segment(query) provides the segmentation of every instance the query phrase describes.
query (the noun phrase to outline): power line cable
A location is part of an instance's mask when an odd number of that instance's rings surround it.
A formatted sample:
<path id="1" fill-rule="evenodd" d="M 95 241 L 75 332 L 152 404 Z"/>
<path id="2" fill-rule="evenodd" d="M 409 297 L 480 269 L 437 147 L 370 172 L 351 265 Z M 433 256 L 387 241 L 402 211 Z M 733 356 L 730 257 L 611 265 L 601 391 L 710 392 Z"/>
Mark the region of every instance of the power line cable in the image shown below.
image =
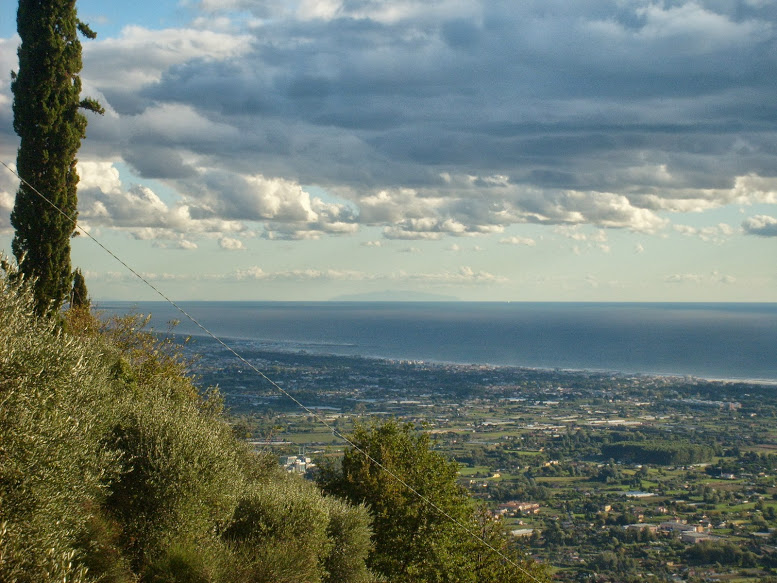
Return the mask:
<path id="1" fill-rule="evenodd" d="M 177 310 L 203 332 L 219 344 L 241 362 L 247 366 L 279 392 L 288 398 L 325 427 L 335 436 L 347 444 L 425 503 L 441 515 L 463 530 L 466 534 L 495 553 L 506 562 L 537 583 L 543 582 L 503 552 L 481 537 L 468 526 L 450 514 L 432 500 L 423 494 L 352 441 L 317 413 L 308 407 L 274 381 L 207 328 L 174 301 L 78 224 L 74 218 L 66 213 L 47 197 L 21 176 L 4 161 L 0 160 L 0 163 L 54 209 L 74 225 L 75 229 L 86 236 L 136 277 Z"/>

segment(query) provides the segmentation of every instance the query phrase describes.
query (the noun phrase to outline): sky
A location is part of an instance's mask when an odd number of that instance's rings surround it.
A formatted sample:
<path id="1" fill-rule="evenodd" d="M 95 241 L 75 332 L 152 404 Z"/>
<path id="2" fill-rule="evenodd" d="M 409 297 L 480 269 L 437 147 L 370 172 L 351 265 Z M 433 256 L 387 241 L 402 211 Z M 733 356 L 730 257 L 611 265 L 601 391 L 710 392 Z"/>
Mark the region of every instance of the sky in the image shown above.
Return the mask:
<path id="1" fill-rule="evenodd" d="M 777 301 L 777 2 L 770 0 L 521 0 L 137 0 L 131 3 L 78 0 L 79 16 L 99 34 L 96 40 L 83 40 L 83 93 L 103 103 L 105 116 L 92 115 L 79 155 L 79 224 L 167 295 L 177 300 L 316 300 L 393 297 L 487 301 Z M 72 263 L 83 270 L 93 299 L 149 300 L 158 297 L 85 236 L 73 238 Z M 15 1 L 0 5 L 0 157 L 13 166 L 19 141 L 14 132 L 9 72 L 16 69 Z M 10 255 L 10 214 L 18 180 L 0 166 L 0 248 Z"/>

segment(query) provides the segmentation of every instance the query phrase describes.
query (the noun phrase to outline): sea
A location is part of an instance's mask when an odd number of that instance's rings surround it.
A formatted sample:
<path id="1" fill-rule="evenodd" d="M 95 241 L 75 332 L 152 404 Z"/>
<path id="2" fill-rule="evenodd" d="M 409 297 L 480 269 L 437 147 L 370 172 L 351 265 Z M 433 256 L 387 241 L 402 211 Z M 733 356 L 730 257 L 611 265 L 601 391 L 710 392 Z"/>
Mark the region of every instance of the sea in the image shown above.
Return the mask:
<path id="1" fill-rule="evenodd" d="M 179 306 L 206 329 L 238 350 L 244 345 L 271 351 L 339 355 L 445 363 L 515 366 L 539 369 L 608 372 L 630 374 L 688 376 L 706 379 L 759 382 L 777 385 L 777 303 L 562 303 L 514 302 L 220 302 L 181 302 Z M 168 302 L 116 302 L 104 301 L 96 306 L 105 313 L 150 313 L 153 330 L 166 333 L 170 321 L 176 321 L 175 334 L 201 336 L 207 334 Z"/>

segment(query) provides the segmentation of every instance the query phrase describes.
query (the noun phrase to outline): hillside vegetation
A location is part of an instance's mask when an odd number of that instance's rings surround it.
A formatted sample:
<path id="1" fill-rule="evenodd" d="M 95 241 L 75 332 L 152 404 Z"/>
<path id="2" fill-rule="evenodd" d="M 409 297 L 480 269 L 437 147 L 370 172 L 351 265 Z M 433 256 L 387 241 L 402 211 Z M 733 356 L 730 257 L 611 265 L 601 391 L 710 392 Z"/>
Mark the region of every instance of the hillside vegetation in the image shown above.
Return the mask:
<path id="1" fill-rule="evenodd" d="M 120 318 L 101 330 L 88 313 L 70 312 L 63 323 L 34 317 L 34 300 L 29 289 L 0 275 L 0 582 L 170 582 L 363 582 L 375 580 L 364 563 L 371 546 L 367 508 L 322 495 L 314 485 L 280 471 L 275 460 L 249 451 L 233 435 L 216 392 L 201 397 L 186 374 L 186 365 L 173 348 L 143 330 L 141 317 Z"/>

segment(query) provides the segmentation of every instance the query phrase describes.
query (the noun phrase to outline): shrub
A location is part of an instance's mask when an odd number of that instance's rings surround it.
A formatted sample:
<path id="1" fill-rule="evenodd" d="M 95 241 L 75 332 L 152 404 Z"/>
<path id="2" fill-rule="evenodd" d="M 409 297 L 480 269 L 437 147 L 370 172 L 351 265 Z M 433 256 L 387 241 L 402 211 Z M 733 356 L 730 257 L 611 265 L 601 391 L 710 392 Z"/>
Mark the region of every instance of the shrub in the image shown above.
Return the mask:
<path id="1" fill-rule="evenodd" d="M 219 582 L 361 583 L 370 579 L 363 561 L 369 547 L 369 521 L 364 509 L 323 497 L 315 486 L 282 472 L 272 457 L 255 454 L 238 441 L 224 416 L 217 392 L 197 393 L 177 344 L 144 331 L 145 319 L 135 315 L 116 319 L 101 327 L 85 310 L 55 320 L 36 318 L 29 287 L 0 274 L 0 583 L 50 583 Z"/>
<path id="2" fill-rule="evenodd" d="M 106 429 L 105 411 L 112 400 L 103 354 L 90 342 L 80 342 L 63 334 L 55 321 L 33 317 L 34 300 L 28 287 L 22 283 L 11 283 L 7 277 L 0 277 L 0 523 L 4 523 L 0 536 L 0 579 L 18 581 L 81 580 L 84 576 L 77 545 L 93 515 L 93 501 L 103 498 L 105 486 L 118 469 L 117 458 L 100 440 Z"/>
<path id="3" fill-rule="evenodd" d="M 323 563 L 326 583 L 365 583 L 374 579 L 367 569 L 366 563 L 369 553 L 372 548 L 370 521 L 366 506 L 354 506 L 334 497 L 325 498 L 328 507 L 329 521 L 327 528 L 328 536 L 332 542 L 332 546 Z"/>
<path id="4" fill-rule="evenodd" d="M 237 505 L 232 522 L 224 533 L 225 539 L 232 542 L 241 551 L 248 549 L 253 556 L 243 556 L 250 569 L 250 580 L 282 583 L 302 581 L 320 581 L 323 575 L 322 557 L 329 553 L 331 543 L 325 535 L 329 521 L 328 507 L 322 503 L 321 495 L 312 485 L 298 480 L 285 479 L 281 481 L 274 480 L 264 484 L 256 484 Z"/>
<path id="5" fill-rule="evenodd" d="M 204 546 L 188 542 L 176 542 L 169 547 L 146 568 L 144 580 L 150 583 L 208 583 L 213 580 L 217 570 L 218 559 L 212 554 L 204 551 Z"/>
<path id="6" fill-rule="evenodd" d="M 174 540 L 224 527 L 232 516 L 243 481 L 237 459 L 237 445 L 228 425 L 209 415 L 193 401 L 182 403 L 163 393 L 148 392 L 142 395 L 125 396 L 118 405 L 118 418 L 107 441 L 121 454 L 122 470 L 111 486 L 111 493 L 106 502 L 107 507 L 124 527 L 122 542 L 131 555 L 135 567 L 140 568 Z"/>

